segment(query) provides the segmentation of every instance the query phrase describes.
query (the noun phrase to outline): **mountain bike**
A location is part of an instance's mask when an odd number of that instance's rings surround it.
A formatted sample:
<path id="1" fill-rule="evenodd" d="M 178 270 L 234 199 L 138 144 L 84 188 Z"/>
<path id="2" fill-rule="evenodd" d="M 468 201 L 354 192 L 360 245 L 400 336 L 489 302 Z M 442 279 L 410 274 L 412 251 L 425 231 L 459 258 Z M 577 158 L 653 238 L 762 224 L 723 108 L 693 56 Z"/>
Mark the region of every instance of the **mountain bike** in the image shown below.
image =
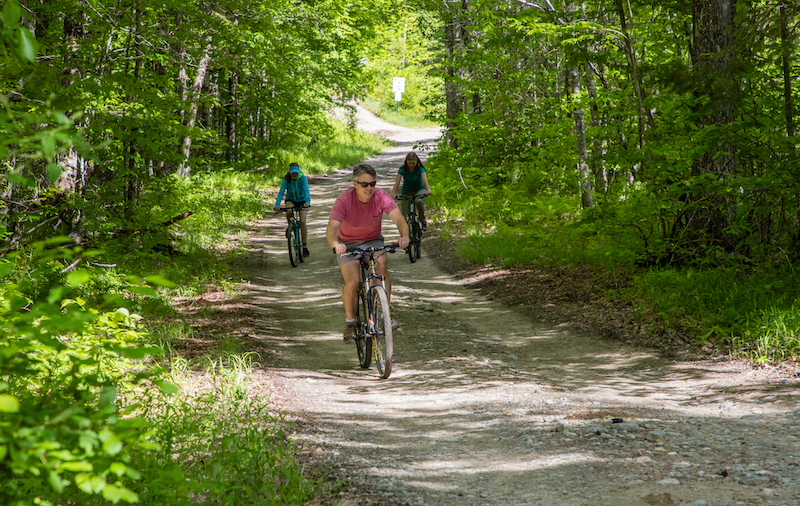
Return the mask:
<path id="1" fill-rule="evenodd" d="M 300 208 L 298 207 L 280 207 L 277 211 L 286 211 L 290 212 L 290 222 L 286 230 L 286 236 L 288 245 L 289 257 L 291 265 L 295 267 L 304 261 L 302 240 L 301 225 L 298 213 L 303 210 L 307 209 L 307 207 Z"/>
<path id="2" fill-rule="evenodd" d="M 409 246 L 406 250 L 408 254 L 410 262 L 414 264 L 421 255 L 421 242 L 423 233 L 421 224 L 415 210 L 415 201 L 425 199 L 427 194 L 417 195 L 405 196 L 401 195 L 396 197 L 396 200 L 410 200 L 410 210 L 406 218 L 408 225 L 410 242 Z"/>
<path id="3" fill-rule="evenodd" d="M 399 246 L 397 243 L 379 248 L 348 248 L 346 253 L 341 256 L 349 255 L 359 257 L 361 275 L 358 288 L 358 298 L 356 310 L 356 345 L 360 366 L 364 369 L 369 368 L 373 357 L 379 374 L 384 380 L 390 376 L 392 368 L 393 342 L 391 319 L 387 293 L 384 286 L 384 277 L 377 275 L 375 266 L 377 257 L 386 252 L 394 253 Z"/>

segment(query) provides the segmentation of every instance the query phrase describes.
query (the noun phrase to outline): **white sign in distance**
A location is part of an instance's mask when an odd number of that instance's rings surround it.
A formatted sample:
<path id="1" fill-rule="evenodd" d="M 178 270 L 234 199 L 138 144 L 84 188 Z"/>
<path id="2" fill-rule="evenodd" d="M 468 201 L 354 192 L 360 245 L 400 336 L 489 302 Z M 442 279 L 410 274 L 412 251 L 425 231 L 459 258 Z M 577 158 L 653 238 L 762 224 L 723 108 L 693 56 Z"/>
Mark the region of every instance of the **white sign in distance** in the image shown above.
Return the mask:
<path id="1" fill-rule="evenodd" d="M 401 102 L 402 98 L 402 92 L 395 92 L 395 101 L 397 102 Z"/>
<path id="2" fill-rule="evenodd" d="M 393 91 L 395 94 L 399 93 L 403 93 L 405 90 L 405 78 L 403 77 L 393 77 Z"/>

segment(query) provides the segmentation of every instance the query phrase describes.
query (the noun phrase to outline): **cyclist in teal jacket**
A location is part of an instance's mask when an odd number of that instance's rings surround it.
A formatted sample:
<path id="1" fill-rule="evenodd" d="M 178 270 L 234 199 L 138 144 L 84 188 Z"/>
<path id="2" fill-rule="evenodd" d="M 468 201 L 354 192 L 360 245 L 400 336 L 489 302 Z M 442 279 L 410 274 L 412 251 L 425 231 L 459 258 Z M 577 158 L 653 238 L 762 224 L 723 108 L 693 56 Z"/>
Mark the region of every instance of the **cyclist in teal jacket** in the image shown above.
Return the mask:
<path id="1" fill-rule="evenodd" d="M 311 254 L 307 248 L 307 211 L 304 209 L 309 207 L 311 199 L 307 179 L 305 175 L 301 174 L 299 165 L 293 161 L 289 166 L 289 170 L 282 181 L 278 196 L 274 207 L 278 211 L 285 192 L 286 198 L 284 207 L 297 207 L 303 209 L 299 211 L 303 249 L 303 254 L 305 258 Z M 287 210 L 287 220 L 291 224 L 290 214 Z"/>

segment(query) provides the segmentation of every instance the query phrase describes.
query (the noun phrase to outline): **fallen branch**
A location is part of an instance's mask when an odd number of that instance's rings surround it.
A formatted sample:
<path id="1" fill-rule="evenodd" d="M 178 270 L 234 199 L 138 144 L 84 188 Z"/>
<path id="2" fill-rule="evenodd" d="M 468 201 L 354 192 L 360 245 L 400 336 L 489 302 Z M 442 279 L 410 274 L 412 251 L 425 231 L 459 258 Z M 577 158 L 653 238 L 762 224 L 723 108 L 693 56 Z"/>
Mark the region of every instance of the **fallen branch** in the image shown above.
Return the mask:
<path id="1" fill-rule="evenodd" d="M 194 214 L 194 212 L 188 211 L 176 216 L 172 218 L 172 219 L 165 222 L 161 223 L 162 226 L 169 226 L 174 224 L 179 221 L 180 221 Z"/>

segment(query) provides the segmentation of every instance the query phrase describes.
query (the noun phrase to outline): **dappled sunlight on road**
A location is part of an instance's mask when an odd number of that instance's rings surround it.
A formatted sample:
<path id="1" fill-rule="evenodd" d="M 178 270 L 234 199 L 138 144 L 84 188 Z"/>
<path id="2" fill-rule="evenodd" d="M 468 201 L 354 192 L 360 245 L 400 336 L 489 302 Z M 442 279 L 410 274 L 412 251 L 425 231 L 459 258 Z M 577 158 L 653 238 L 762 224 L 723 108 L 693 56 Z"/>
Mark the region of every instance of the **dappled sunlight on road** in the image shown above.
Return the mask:
<path id="1" fill-rule="evenodd" d="M 639 473 L 633 452 L 623 458 L 606 459 L 607 452 L 629 436 L 604 438 L 588 430 L 581 435 L 555 431 L 557 424 L 570 420 L 574 430 L 608 423 L 608 417 L 644 420 L 675 420 L 690 417 L 705 421 L 741 416 L 754 410 L 763 389 L 751 385 L 753 404 L 725 402 L 731 387 L 711 363 L 683 368 L 649 350 L 603 341 L 599 336 L 577 329 L 571 320 L 545 321 L 532 312 L 511 309 L 485 298 L 469 287 L 477 281 L 508 272 L 479 272 L 467 279 L 452 278 L 436 266 L 425 243 L 421 259 L 412 265 L 401 251 L 388 257 L 393 286 L 390 315 L 401 324 L 395 332 L 392 377 L 380 380 L 373 363 L 367 370 L 359 367 L 355 346 L 341 342 L 345 322 L 341 299 L 342 281 L 336 260 L 323 236 L 334 197 L 350 185 L 345 176 L 310 181 L 313 205 L 308 214 L 308 246 L 312 255 L 294 269 L 288 261 L 284 216 L 277 215 L 260 222 L 260 233 L 249 241 L 249 284 L 241 286 L 252 324 L 240 331 L 259 344 L 259 368 L 273 380 L 275 403 L 290 410 L 302 427 L 301 437 L 340 465 L 345 476 L 371 476 L 403 481 L 408 490 L 430 492 L 437 505 L 490 504 L 588 504 L 568 500 L 586 496 L 578 490 L 589 482 L 616 486 L 603 476 L 615 476 L 621 465 Z M 395 147 L 367 162 L 379 167 L 378 186 L 389 190 L 400 161 L 411 145 Z M 574 479 L 556 491 L 549 486 L 561 473 Z M 388 242 L 398 237 L 393 224 L 384 219 L 384 235 Z"/>

